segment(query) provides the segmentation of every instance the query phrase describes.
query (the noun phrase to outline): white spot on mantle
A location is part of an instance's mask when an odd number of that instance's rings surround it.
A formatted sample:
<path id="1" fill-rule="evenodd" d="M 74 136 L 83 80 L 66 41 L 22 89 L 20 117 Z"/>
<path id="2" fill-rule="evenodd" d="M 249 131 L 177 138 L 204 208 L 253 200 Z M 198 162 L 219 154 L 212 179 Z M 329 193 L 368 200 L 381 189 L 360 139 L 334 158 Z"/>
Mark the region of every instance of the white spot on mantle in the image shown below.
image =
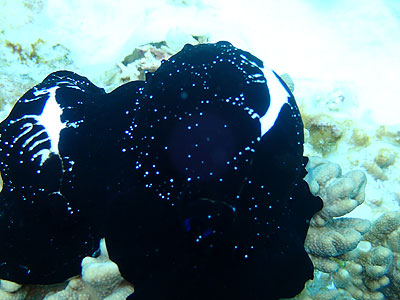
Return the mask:
<path id="1" fill-rule="evenodd" d="M 23 132 L 14 139 L 14 142 L 28 134 L 28 136 L 22 146 L 23 147 L 27 147 L 32 141 L 40 136 L 44 131 L 48 136 L 48 137 L 36 140 L 28 149 L 28 151 L 34 151 L 40 145 L 48 141 L 50 142 L 50 149 L 43 149 L 37 150 L 32 156 L 31 160 L 33 160 L 40 155 L 40 166 L 49 158 L 51 153 L 59 155 L 58 146 L 61 130 L 66 127 L 66 123 L 61 122 L 62 110 L 56 100 L 56 90 L 60 87 L 56 86 L 45 90 L 34 91 L 34 95 L 38 96 L 46 94 L 48 95 L 46 102 L 40 115 L 25 115 L 21 118 L 11 122 L 14 122 L 25 119 L 34 119 L 37 123 L 32 123 L 30 121 L 22 126 Z M 34 134 L 29 134 L 33 129 L 34 125 L 41 125 L 45 128 Z"/>
<path id="2" fill-rule="evenodd" d="M 270 95 L 270 105 L 267 111 L 264 115 L 260 117 L 261 127 L 261 135 L 263 135 L 270 130 L 270 129 L 274 124 L 277 119 L 282 108 L 284 104 L 288 103 L 288 99 L 290 95 L 276 76 L 271 69 L 263 69 L 264 73 L 266 80 L 267 78 L 267 83 Z"/>
<path id="3" fill-rule="evenodd" d="M 62 110 L 56 100 L 56 91 L 58 88 L 58 86 L 51 88 L 47 90 L 49 97 L 45 105 L 41 114 L 37 119 L 40 124 L 45 127 L 46 131 L 50 138 L 51 147 L 50 151 L 54 153 L 59 154 L 58 150 L 58 146 L 60 135 L 61 130 L 65 128 L 66 122 L 62 124 L 61 120 Z"/>

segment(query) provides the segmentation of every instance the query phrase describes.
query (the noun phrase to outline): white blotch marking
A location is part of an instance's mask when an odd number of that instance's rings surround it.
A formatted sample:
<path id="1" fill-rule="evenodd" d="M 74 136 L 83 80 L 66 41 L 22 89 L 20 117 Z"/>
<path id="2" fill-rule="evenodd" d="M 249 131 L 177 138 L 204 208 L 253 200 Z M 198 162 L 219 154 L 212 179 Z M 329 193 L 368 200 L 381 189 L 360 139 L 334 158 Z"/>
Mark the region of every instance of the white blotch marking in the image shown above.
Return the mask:
<path id="1" fill-rule="evenodd" d="M 32 130 L 33 126 L 34 125 L 30 123 L 26 123 L 20 128 L 22 129 L 26 128 L 23 132 L 14 139 L 14 142 L 17 142 L 19 139 L 30 131 Z M 23 146 L 25 146 L 26 142 L 25 142 Z"/>
<path id="2" fill-rule="evenodd" d="M 39 124 L 44 126 L 50 138 L 51 146 L 50 151 L 58 154 L 58 144 L 61 130 L 65 128 L 66 123 L 62 123 L 61 120 L 62 110 L 56 100 L 56 91 L 59 87 L 53 87 L 48 90 L 49 97 L 44 107 L 41 115 L 39 115 L 38 120 Z"/>
<path id="3" fill-rule="evenodd" d="M 59 155 L 58 146 L 61 130 L 66 127 L 66 122 L 61 122 L 62 109 L 61 109 L 56 100 L 56 90 L 60 87 L 56 86 L 45 90 L 39 90 L 34 92 L 34 95 L 38 97 L 41 95 L 47 94 L 48 98 L 40 115 L 25 115 L 21 118 L 12 122 L 16 122 L 25 119 L 32 119 L 36 121 L 38 125 L 42 125 L 44 129 L 28 137 L 21 147 L 25 147 L 44 132 L 49 136 L 45 138 L 36 141 L 27 149 L 30 151 L 34 150 L 37 146 L 47 141 L 50 141 L 50 149 L 43 149 L 36 152 L 32 157 L 33 160 L 40 155 L 40 166 L 49 158 L 51 153 Z M 14 142 L 18 141 L 22 137 L 28 134 L 33 128 L 35 124 L 30 122 L 23 125 L 21 129 L 25 129 L 22 133 L 15 138 Z"/>
<path id="4" fill-rule="evenodd" d="M 270 130 L 270 129 L 275 123 L 284 104 L 288 104 L 288 100 L 290 95 L 286 90 L 277 77 L 271 69 L 265 69 L 264 74 L 267 80 L 267 83 L 270 95 L 270 105 L 266 113 L 260 118 L 261 126 L 261 134 L 263 135 Z"/>
<path id="5" fill-rule="evenodd" d="M 51 153 L 49 149 L 43 149 L 39 151 L 32 156 L 32 160 L 36 159 L 36 157 L 40 156 L 41 161 L 40 163 L 41 167 L 45 161 L 50 157 L 50 153 Z"/>
<path id="6" fill-rule="evenodd" d="M 270 95 L 270 105 L 267 111 L 264 115 L 260 117 L 259 115 L 249 108 L 245 110 L 249 110 L 249 114 L 251 114 L 252 118 L 259 118 L 261 125 L 261 137 L 270 130 L 275 123 L 284 104 L 288 104 L 288 99 L 290 95 L 286 90 L 272 70 L 267 68 L 261 68 L 267 81 L 267 83 Z M 239 55 L 247 62 L 256 68 L 260 68 L 256 63 L 247 58 L 243 53 Z M 249 78 L 254 79 L 259 79 L 254 82 L 263 83 L 264 81 L 259 78 L 258 73 Z"/>

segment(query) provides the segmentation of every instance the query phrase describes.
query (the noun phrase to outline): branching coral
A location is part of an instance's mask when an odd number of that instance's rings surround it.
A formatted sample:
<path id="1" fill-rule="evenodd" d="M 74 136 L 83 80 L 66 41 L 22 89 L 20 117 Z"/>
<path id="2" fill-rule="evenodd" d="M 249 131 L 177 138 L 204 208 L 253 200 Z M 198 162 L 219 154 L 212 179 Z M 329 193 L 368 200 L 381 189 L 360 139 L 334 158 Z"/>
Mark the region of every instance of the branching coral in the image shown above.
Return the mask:
<path id="1" fill-rule="evenodd" d="M 364 280 L 368 288 L 375 291 L 378 290 L 388 299 L 398 299 L 400 292 L 400 212 L 387 212 L 380 217 L 374 222 L 370 231 L 364 238 L 366 243 L 370 243 L 371 247 L 367 254 L 370 260 L 360 260 L 360 264 L 365 268 L 365 273 L 366 277 Z"/>
<path id="2" fill-rule="evenodd" d="M 330 299 L 381 300 L 385 299 L 392 300 L 399 299 L 400 291 L 400 212 L 387 212 L 377 219 L 371 226 L 369 231 L 369 222 L 361 219 L 337 218 L 342 214 L 349 212 L 364 201 L 365 176 L 358 172 L 350 172 L 342 176 L 340 166 L 315 158 L 311 158 L 307 168 L 309 173 L 306 178 L 312 192 L 322 198 L 324 202 L 324 208 L 313 217 L 306 240 L 305 246 L 317 270 L 313 281 L 309 281 L 302 293 L 295 298 L 300 300 L 317 299 Z M 351 184 L 348 178 L 354 183 Z"/>
<path id="3" fill-rule="evenodd" d="M 378 290 L 381 288 L 389 284 L 389 280 L 386 274 L 393 258 L 391 251 L 384 247 L 371 248 L 368 244 L 361 242 L 359 247 L 357 249 L 357 254 L 353 261 L 348 262 L 337 272 L 332 275 L 333 281 L 336 287 L 348 291 L 354 299 L 361 300 L 381 300 L 385 299 L 383 294 Z"/>
<path id="4" fill-rule="evenodd" d="M 309 185 L 312 193 L 316 196 L 320 196 L 324 203 L 323 209 L 316 213 L 310 222 L 310 226 L 305 243 L 305 248 L 313 262 L 314 266 L 320 271 L 330 273 L 338 271 L 340 264 L 333 259 L 345 254 L 355 249 L 361 240 L 362 236 L 369 230 L 370 224 L 367 220 L 351 218 L 338 218 L 350 212 L 359 205 L 364 202 L 365 196 L 366 177 L 362 171 L 352 171 L 342 176 L 341 166 L 326 161 L 316 157 L 312 157 L 309 162 L 306 168 L 308 173 L 305 179 Z"/>

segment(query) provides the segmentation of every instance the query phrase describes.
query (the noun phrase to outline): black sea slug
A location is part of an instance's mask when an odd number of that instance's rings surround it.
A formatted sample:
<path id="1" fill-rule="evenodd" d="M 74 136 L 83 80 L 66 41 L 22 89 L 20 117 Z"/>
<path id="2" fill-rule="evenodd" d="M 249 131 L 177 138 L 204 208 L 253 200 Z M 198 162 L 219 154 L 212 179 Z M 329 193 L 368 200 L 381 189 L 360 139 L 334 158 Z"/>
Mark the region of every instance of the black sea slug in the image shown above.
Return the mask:
<path id="1" fill-rule="evenodd" d="M 43 284 L 59 282 L 79 273 L 81 258 L 95 253 L 100 238 L 105 237 L 110 256 L 118 265 L 123 276 L 135 285 L 135 292 L 128 299 L 179 299 L 275 299 L 295 296 L 313 275 L 313 268 L 303 246 L 309 220 L 321 206 L 321 201 L 311 195 L 304 180 L 306 159 L 303 155 L 303 123 L 293 95 L 277 74 L 264 68 L 261 61 L 249 53 L 236 48 L 226 41 L 214 44 L 188 45 L 161 65 L 154 73 L 148 73 L 145 81 L 130 82 L 109 93 L 91 83 L 88 79 L 68 71 L 59 71 L 51 74 L 21 97 L 7 118 L 0 125 L 0 170 L 4 183 L 0 199 L 0 278 L 18 282 Z"/>

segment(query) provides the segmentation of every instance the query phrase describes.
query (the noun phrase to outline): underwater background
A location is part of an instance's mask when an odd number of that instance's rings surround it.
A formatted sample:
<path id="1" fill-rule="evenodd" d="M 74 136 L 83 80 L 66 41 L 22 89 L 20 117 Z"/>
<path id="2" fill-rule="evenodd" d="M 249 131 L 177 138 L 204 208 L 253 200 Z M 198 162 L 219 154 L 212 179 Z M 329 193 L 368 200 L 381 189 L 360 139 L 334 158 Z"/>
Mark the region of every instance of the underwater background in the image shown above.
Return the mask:
<path id="1" fill-rule="evenodd" d="M 337 178 L 353 170 L 360 170 L 366 175 L 365 202 L 357 199 L 357 195 L 337 196 L 357 202 L 331 205 L 341 213 L 331 214 L 333 218 L 351 217 L 367 220 L 372 224 L 368 233 L 360 229 L 358 235 L 349 228 L 331 226 L 331 236 L 324 230 L 322 234 L 343 243 L 341 251 L 325 251 L 324 246 L 312 244 L 308 249 L 318 270 L 314 279 L 296 299 L 400 299 L 400 289 L 400 156 L 399 90 L 400 68 L 400 2 L 377 0 L 300 1 L 292 0 L 273 1 L 171 0 L 132 1 L 127 0 L 111 1 L 76 1 L 72 0 L 24 1 L 1 0 L 0 20 L 0 118 L 6 118 L 12 107 L 25 91 L 43 80 L 46 75 L 56 70 L 67 69 L 87 76 L 93 83 L 110 91 L 125 82 L 144 78 L 145 71 L 155 71 L 163 60 L 180 51 L 185 43 L 195 44 L 225 40 L 255 55 L 276 72 L 289 82 L 301 111 L 305 128 L 305 155 L 323 157 L 323 162 L 315 161 L 316 166 L 331 163 L 340 165 L 342 171 L 331 177 Z M 29 291 L 9 286 L 3 282 L 4 299 L 43 299 L 38 296 L 27 296 Z M 105 299 L 109 294 L 88 292 L 93 299 Z M 60 295 L 49 299 L 71 299 Z M 325 205 L 336 200 L 324 200 Z M 307 181 L 312 186 L 313 178 Z"/>

